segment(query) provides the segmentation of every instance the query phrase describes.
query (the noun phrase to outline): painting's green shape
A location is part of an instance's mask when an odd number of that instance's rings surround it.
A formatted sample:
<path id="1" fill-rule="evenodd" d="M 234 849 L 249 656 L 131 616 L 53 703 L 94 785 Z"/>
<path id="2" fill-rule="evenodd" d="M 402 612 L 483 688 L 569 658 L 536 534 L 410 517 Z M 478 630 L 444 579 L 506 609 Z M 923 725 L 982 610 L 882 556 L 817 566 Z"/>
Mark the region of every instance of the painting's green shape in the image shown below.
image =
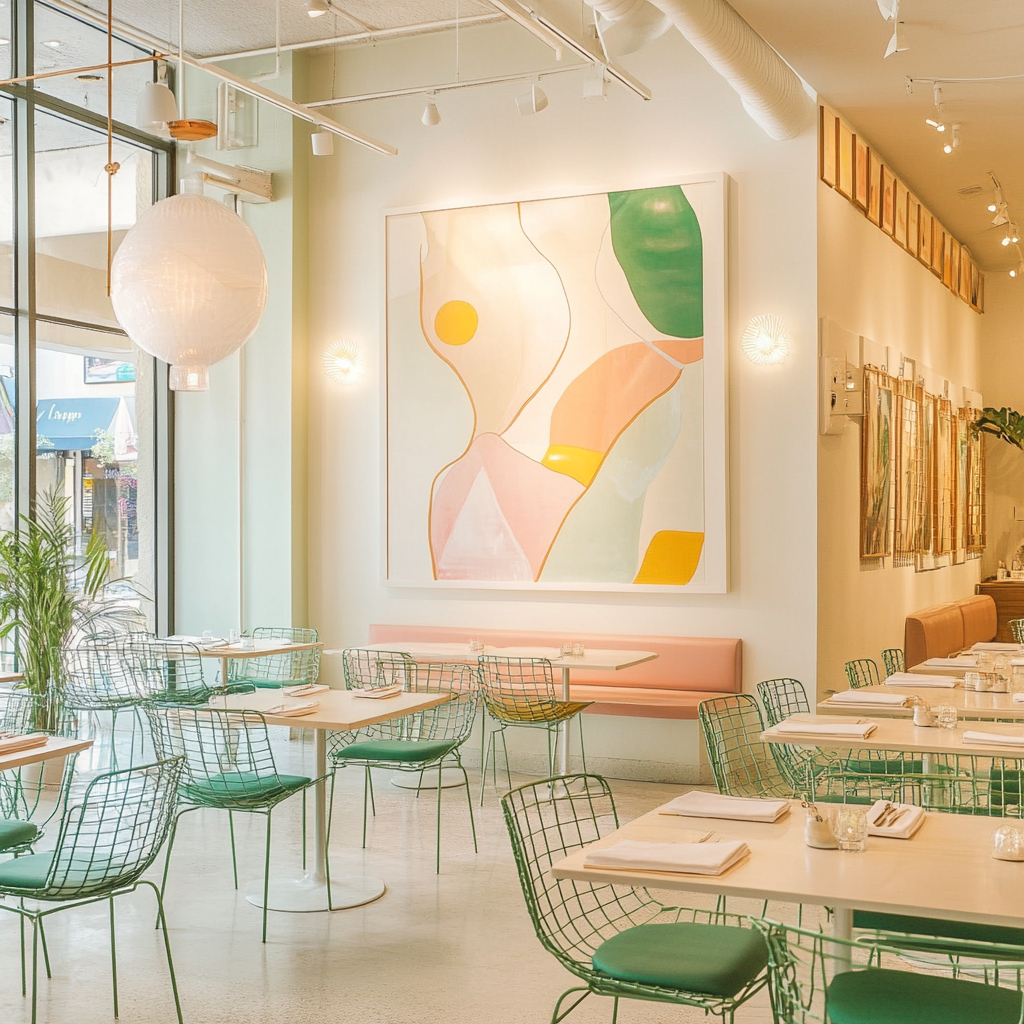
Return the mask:
<path id="1" fill-rule="evenodd" d="M 703 336 L 703 282 L 702 239 L 697 217 L 679 186 L 609 193 L 611 233 L 613 250 L 640 310 L 657 330 L 669 336 L 695 338 Z"/>

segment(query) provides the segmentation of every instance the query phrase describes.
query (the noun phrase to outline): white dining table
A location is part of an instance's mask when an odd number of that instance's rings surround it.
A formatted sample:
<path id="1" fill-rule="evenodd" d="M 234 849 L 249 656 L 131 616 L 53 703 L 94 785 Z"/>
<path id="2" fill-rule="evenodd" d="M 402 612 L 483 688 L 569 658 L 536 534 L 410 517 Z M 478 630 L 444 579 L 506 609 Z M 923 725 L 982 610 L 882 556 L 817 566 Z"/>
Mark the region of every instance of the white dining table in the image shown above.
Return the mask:
<path id="1" fill-rule="evenodd" d="M 798 801 L 791 801 L 790 811 L 774 824 L 670 815 L 654 810 L 610 833 L 592 846 L 608 846 L 621 839 L 655 842 L 681 841 L 696 829 L 713 831 L 710 841 L 742 839 L 750 846 L 750 855 L 720 876 L 584 867 L 585 847 L 554 863 L 549 870 L 553 878 L 755 898 L 827 906 L 834 909 L 833 927 L 836 938 L 852 937 L 852 912 L 856 909 L 1016 927 L 1024 917 L 1024 863 L 995 860 L 989 854 L 993 830 L 1004 822 L 990 818 L 927 812 L 921 829 L 909 840 L 869 836 L 863 854 L 806 847 L 803 837 L 805 815 Z"/>
<path id="2" fill-rule="evenodd" d="M 570 701 L 571 674 L 575 670 L 618 671 L 657 659 L 660 655 L 650 651 L 588 648 L 580 655 L 565 655 L 558 648 L 536 647 L 504 647 L 484 646 L 483 650 L 471 651 L 468 644 L 452 642 L 418 642 L 392 641 L 355 648 L 362 650 L 380 650 L 403 654 L 418 662 L 445 661 L 468 663 L 476 663 L 481 654 L 499 657 L 541 659 L 549 661 L 554 669 L 560 670 L 562 687 L 561 700 Z M 555 755 L 556 775 L 569 775 L 569 748 L 571 720 L 565 720 L 559 727 Z M 341 649 L 323 652 L 327 654 L 343 653 Z"/>
<path id="3" fill-rule="evenodd" d="M 413 714 L 444 703 L 451 698 L 445 693 L 402 692 L 387 698 L 373 699 L 359 697 L 349 690 L 326 690 L 309 697 L 290 698 L 278 690 L 259 690 L 255 692 L 214 698 L 208 705 L 213 708 L 260 711 L 268 724 L 313 729 L 315 739 L 315 777 L 322 778 L 327 774 L 327 732 L 332 731 L 350 731 Z M 325 838 L 327 834 L 327 781 L 316 786 L 315 798 L 313 870 L 297 876 L 275 877 L 270 881 L 268 909 L 277 911 L 312 912 L 327 910 Z M 377 878 L 331 871 L 331 910 L 360 906 L 378 899 L 387 890 L 384 881 Z M 319 706 L 315 712 L 300 717 L 268 714 L 267 709 L 280 704 L 298 704 L 318 700 Z M 254 905 L 263 906 L 263 885 L 259 882 L 246 887 L 246 899 Z"/>
<path id="4" fill-rule="evenodd" d="M 227 684 L 229 676 L 229 661 L 234 660 L 243 660 L 289 654 L 323 647 L 323 643 L 307 643 L 293 642 L 279 639 L 249 638 L 234 642 L 229 642 L 219 638 L 185 635 L 173 635 L 165 638 L 168 642 L 193 644 L 203 659 L 216 659 L 221 665 L 221 685 Z"/>
<path id="5" fill-rule="evenodd" d="M 1024 720 L 1024 703 L 1014 703 L 1012 693 L 981 692 L 967 689 L 958 681 L 953 688 L 878 685 L 865 687 L 851 692 L 857 694 L 885 693 L 908 697 L 919 697 L 930 705 L 948 704 L 956 708 L 959 718 L 981 721 L 1010 720 Z M 847 702 L 836 702 L 827 698 L 817 704 L 817 712 L 824 715 L 865 716 L 906 719 L 913 718 L 913 706 L 858 704 Z"/>

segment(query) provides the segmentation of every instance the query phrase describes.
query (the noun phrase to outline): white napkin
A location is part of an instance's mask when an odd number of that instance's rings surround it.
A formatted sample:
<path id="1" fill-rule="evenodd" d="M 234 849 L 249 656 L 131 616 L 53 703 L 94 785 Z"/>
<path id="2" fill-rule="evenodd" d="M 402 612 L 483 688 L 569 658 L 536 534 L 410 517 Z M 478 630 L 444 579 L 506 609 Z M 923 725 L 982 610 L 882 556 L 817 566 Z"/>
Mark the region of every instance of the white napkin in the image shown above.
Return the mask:
<path id="1" fill-rule="evenodd" d="M 846 722 L 827 723 L 822 721 L 812 722 L 801 721 L 793 719 L 787 719 L 769 731 L 781 734 L 790 735 L 812 735 L 837 737 L 866 738 L 877 729 L 877 724 L 873 722 L 854 723 Z"/>
<path id="2" fill-rule="evenodd" d="M 38 733 L 25 735 L 9 734 L 0 734 L 0 754 L 6 754 L 18 752 L 23 750 L 45 745 L 50 738 L 47 734 Z"/>
<path id="3" fill-rule="evenodd" d="M 993 733 L 982 731 L 967 730 L 963 734 L 962 740 L 966 744 L 991 745 L 1001 745 L 1017 747 L 1024 747 L 1024 733 L 1014 734 Z"/>
<path id="4" fill-rule="evenodd" d="M 914 686 L 921 687 L 954 688 L 957 680 L 951 676 L 918 674 L 910 673 L 895 673 L 884 680 L 884 685 L 891 686 Z"/>
<path id="5" fill-rule="evenodd" d="M 295 704 L 278 704 L 263 710 L 262 714 L 274 717 L 300 717 L 314 713 L 319 707 L 319 701 L 309 701 Z"/>
<path id="6" fill-rule="evenodd" d="M 1012 703 L 1017 704 L 1024 704 L 1024 693 L 1018 692 L 1013 694 L 1011 699 Z"/>
<path id="7" fill-rule="evenodd" d="M 836 692 L 828 698 L 828 703 L 860 705 L 903 706 L 908 698 L 895 694 L 859 689 Z"/>
<path id="8" fill-rule="evenodd" d="M 925 813 L 922 807 L 908 804 L 900 804 L 896 805 L 902 812 L 896 820 L 894 825 L 887 824 L 881 827 L 871 824 L 881 816 L 888 803 L 884 800 L 879 800 L 867 811 L 868 831 L 870 835 L 902 839 L 908 839 L 912 837 L 924 822 Z"/>
<path id="9" fill-rule="evenodd" d="M 694 790 L 674 799 L 659 809 L 660 813 L 687 816 L 723 818 L 753 821 L 773 822 L 779 819 L 789 808 L 788 800 L 747 798 Z"/>
<path id="10" fill-rule="evenodd" d="M 611 868 L 709 875 L 721 874 L 748 854 L 750 849 L 744 841 L 692 843 L 658 843 L 621 840 L 611 846 L 588 850 L 584 857 L 584 867 L 597 868 Z"/>
<path id="11" fill-rule="evenodd" d="M 971 650 L 977 651 L 1021 653 L 1021 647 L 1018 643 L 998 642 L 980 642 L 973 644 Z"/>
<path id="12" fill-rule="evenodd" d="M 328 686 L 323 684 L 307 683 L 288 687 L 282 688 L 282 693 L 288 696 L 292 696 L 296 697 L 303 696 L 310 696 L 316 693 L 325 692 L 329 690 Z"/>
<path id="13" fill-rule="evenodd" d="M 949 658 L 929 658 L 923 663 L 925 667 L 934 668 L 947 668 L 964 669 L 977 667 L 977 661 L 975 657 L 971 656 L 960 656 Z"/>
<path id="14" fill-rule="evenodd" d="M 391 684 L 393 685 L 361 689 L 355 689 L 351 691 L 353 696 L 359 698 L 379 699 L 386 698 L 398 695 L 404 692 L 401 684 Z"/>

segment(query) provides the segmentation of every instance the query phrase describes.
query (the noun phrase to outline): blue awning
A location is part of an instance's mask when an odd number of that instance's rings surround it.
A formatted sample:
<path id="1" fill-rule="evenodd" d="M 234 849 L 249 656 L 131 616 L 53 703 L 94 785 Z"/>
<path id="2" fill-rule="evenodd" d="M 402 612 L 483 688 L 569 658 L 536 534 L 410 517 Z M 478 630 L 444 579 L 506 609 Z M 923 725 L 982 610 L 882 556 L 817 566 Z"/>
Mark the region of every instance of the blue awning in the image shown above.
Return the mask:
<path id="1" fill-rule="evenodd" d="M 91 450 L 97 442 L 97 432 L 114 432 L 116 417 L 121 399 L 115 396 L 104 397 L 50 399 L 38 399 L 37 404 L 37 433 L 39 451 L 56 450 Z"/>

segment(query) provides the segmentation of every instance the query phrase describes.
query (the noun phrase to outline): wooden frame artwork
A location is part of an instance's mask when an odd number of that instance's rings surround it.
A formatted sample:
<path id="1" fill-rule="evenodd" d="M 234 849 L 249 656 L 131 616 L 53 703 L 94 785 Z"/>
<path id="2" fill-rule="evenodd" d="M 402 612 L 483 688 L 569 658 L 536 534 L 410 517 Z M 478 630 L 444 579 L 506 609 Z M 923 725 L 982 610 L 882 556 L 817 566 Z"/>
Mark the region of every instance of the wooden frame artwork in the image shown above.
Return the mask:
<path id="1" fill-rule="evenodd" d="M 853 199 L 854 187 L 853 182 L 854 174 L 853 170 L 854 160 L 854 136 L 851 130 L 840 121 L 838 127 L 837 162 L 838 166 L 836 187 L 840 194 L 849 199 Z"/>
<path id="2" fill-rule="evenodd" d="M 819 171 L 822 182 L 834 188 L 836 182 L 836 145 L 837 119 L 834 113 L 822 105 L 820 109 L 819 144 L 820 148 L 820 166 Z"/>
<path id="3" fill-rule="evenodd" d="M 943 282 L 955 295 L 958 291 L 959 284 L 960 243 L 953 237 L 949 236 L 943 274 Z"/>
<path id="4" fill-rule="evenodd" d="M 965 247 L 961 247 L 959 285 L 959 297 L 969 304 L 971 303 L 973 262 L 969 250 Z"/>
<path id="5" fill-rule="evenodd" d="M 869 150 L 869 170 L 867 215 L 869 220 L 876 225 L 880 224 L 883 166 L 874 151 Z"/>
<path id="6" fill-rule="evenodd" d="M 908 191 L 900 180 L 896 178 L 895 193 L 894 240 L 904 248 L 908 247 L 907 219 Z"/>
<path id="7" fill-rule="evenodd" d="M 933 216 L 922 206 L 919 213 L 919 248 L 917 253 L 919 261 L 927 267 L 931 267 L 933 236 Z"/>
<path id="8" fill-rule="evenodd" d="M 890 236 L 894 235 L 895 225 L 896 179 L 892 171 L 883 166 L 882 173 L 881 205 L 880 212 L 880 225 L 883 231 Z"/>
<path id="9" fill-rule="evenodd" d="M 920 204 L 913 195 L 909 195 L 907 205 L 907 249 L 913 256 L 918 257 L 920 242 Z"/>
<path id="10" fill-rule="evenodd" d="M 856 206 L 862 210 L 866 210 L 868 206 L 869 191 L 868 187 L 869 177 L 869 148 L 865 142 L 854 134 L 853 138 L 854 154 L 854 188 L 853 201 Z"/>
<path id="11" fill-rule="evenodd" d="M 933 235 L 931 255 L 931 270 L 941 279 L 943 275 L 943 270 L 945 258 L 946 242 L 946 234 L 937 221 L 933 221 Z"/>
<path id="12" fill-rule="evenodd" d="M 893 421 L 893 401 L 892 378 L 870 366 L 864 373 L 864 414 L 862 427 L 861 494 L 861 559 L 885 558 L 892 551 L 891 520 L 892 433 Z"/>

